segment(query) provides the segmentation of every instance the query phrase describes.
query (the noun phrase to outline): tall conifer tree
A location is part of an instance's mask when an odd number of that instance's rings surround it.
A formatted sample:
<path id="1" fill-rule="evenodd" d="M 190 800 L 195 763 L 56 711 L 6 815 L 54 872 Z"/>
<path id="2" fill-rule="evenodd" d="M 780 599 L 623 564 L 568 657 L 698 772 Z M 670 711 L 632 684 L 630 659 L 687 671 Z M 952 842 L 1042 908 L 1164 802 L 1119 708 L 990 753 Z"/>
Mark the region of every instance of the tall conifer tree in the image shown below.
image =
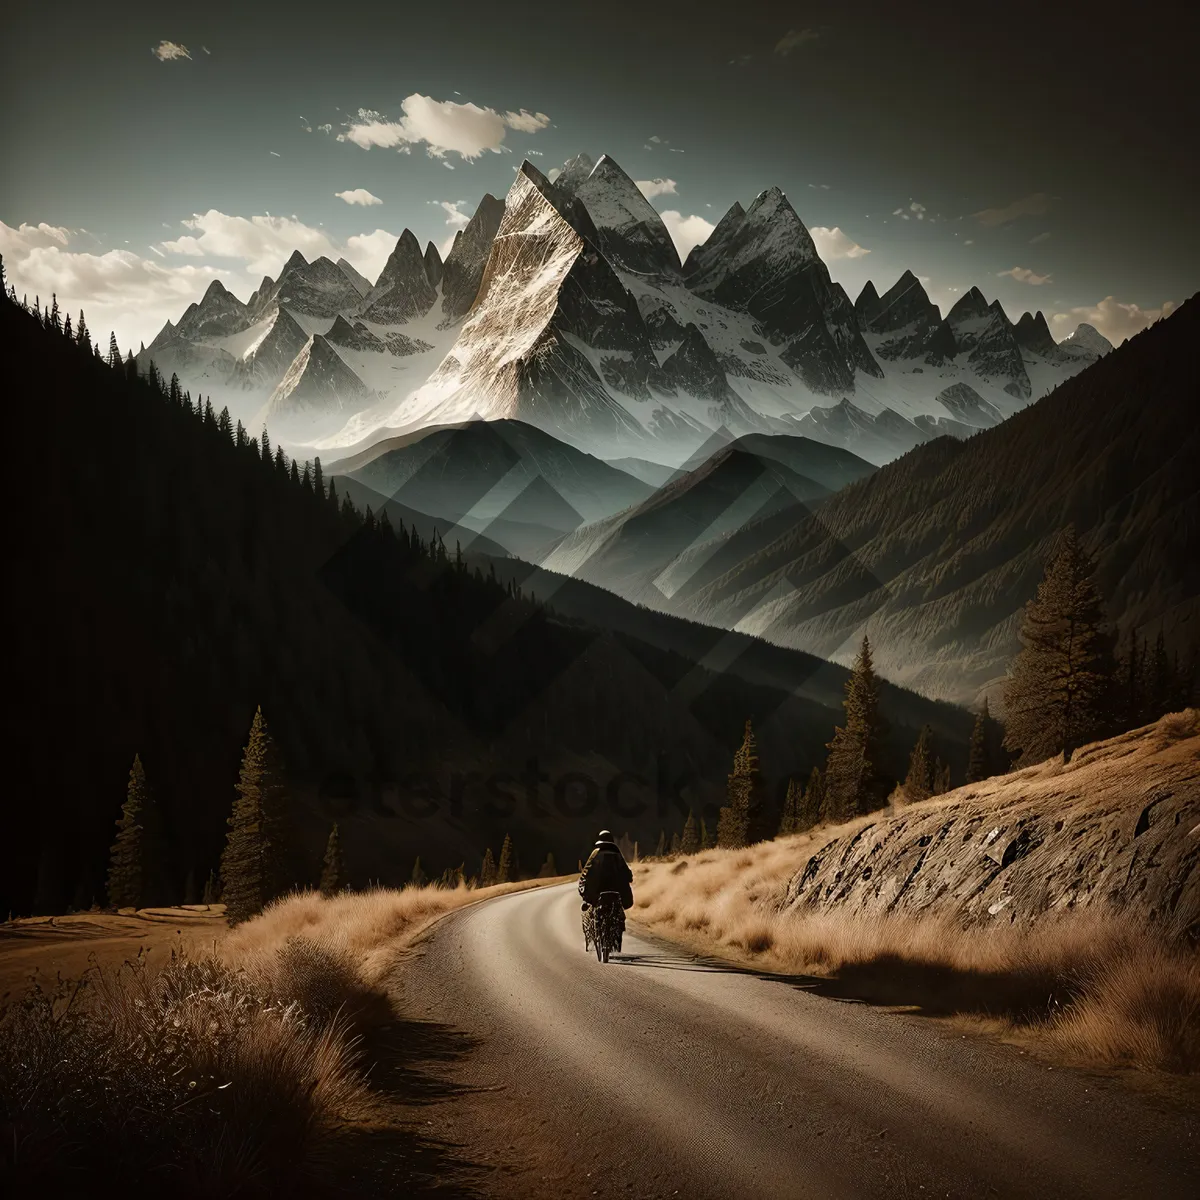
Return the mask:
<path id="1" fill-rule="evenodd" d="M 512 882 L 515 878 L 515 869 L 512 840 L 510 835 L 506 834 L 502 844 L 499 860 L 497 865 L 495 882 L 500 883 Z"/>
<path id="2" fill-rule="evenodd" d="M 991 741 L 990 718 L 988 701 L 985 697 L 981 708 L 975 719 L 971 734 L 967 778 L 968 783 L 979 782 L 995 773 L 991 750 Z"/>
<path id="3" fill-rule="evenodd" d="M 878 679 L 874 672 L 869 638 L 865 635 L 845 690 L 845 724 L 836 728 L 833 740 L 828 745 L 829 753 L 825 773 L 825 802 L 829 820 L 845 821 L 878 807 L 882 801 L 878 761 L 878 747 L 883 727 L 878 710 Z"/>
<path id="4" fill-rule="evenodd" d="M 717 834 L 717 846 L 729 848 L 740 848 L 751 843 L 757 818 L 761 818 L 762 800 L 756 741 L 750 719 L 745 722 L 743 741 L 734 757 L 733 769 L 727 780 L 727 804 L 720 809 Z"/>
<path id="5" fill-rule="evenodd" d="M 924 725 L 920 731 L 918 739 L 910 756 L 909 768 L 904 783 L 904 791 L 909 801 L 918 802 L 926 799 L 934 793 L 936 781 L 931 742 L 932 738 L 932 731 L 929 725 Z"/>
<path id="6" fill-rule="evenodd" d="M 1020 638 L 1023 647 L 1013 663 L 1005 685 L 1005 747 L 1019 756 L 1017 765 L 1026 766 L 1062 753 L 1068 762 L 1076 748 L 1103 735 L 1108 726 L 1114 670 L 1111 638 L 1106 629 L 1102 601 L 1093 581 L 1094 563 L 1077 541 L 1073 527 L 1067 527 L 1047 568 L 1034 600 L 1027 603 Z"/>
<path id="7" fill-rule="evenodd" d="M 336 822 L 332 825 L 325 850 L 320 881 L 320 892 L 327 897 L 331 897 L 341 890 L 344 885 L 344 864 L 340 840 L 339 827 Z"/>
<path id="8" fill-rule="evenodd" d="M 155 855 L 157 837 L 153 797 L 148 785 L 140 755 L 135 756 L 130 772 L 126 797 L 117 823 L 118 835 L 111 849 L 107 885 L 109 905 L 114 908 L 139 908 L 145 905 L 152 877 L 161 864 L 150 861 Z"/>
<path id="9" fill-rule="evenodd" d="M 255 714 L 243 759 L 221 867 L 222 894 L 229 923 L 236 924 L 257 914 L 272 900 L 283 894 L 290 885 L 286 829 L 286 791 L 281 757 L 259 707 Z"/>

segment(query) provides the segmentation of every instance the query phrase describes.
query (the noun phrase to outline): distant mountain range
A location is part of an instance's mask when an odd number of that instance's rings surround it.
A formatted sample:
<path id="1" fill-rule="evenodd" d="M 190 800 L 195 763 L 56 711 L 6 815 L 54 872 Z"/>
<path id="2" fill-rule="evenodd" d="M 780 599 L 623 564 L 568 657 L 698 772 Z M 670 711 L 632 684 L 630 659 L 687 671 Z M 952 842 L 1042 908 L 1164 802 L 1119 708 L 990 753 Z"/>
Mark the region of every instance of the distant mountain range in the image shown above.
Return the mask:
<path id="1" fill-rule="evenodd" d="M 993 426 L 1112 348 L 1091 326 L 1056 346 L 1041 312 L 1010 322 L 1000 305 L 972 287 L 944 317 L 911 271 L 881 295 L 870 282 L 853 302 L 831 277 L 803 223 L 779 188 L 767 189 L 746 209 L 737 203 L 682 263 L 660 216 L 613 159 L 578 155 L 551 179 L 524 162 L 504 202 L 486 195 L 445 259 L 405 230 L 374 284 L 345 262 L 293 254 L 276 280 L 267 277 L 245 304 L 215 281 L 201 301 L 160 332 L 143 354 L 257 429 L 264 422 L 277 442 L 342 457 L 385 438 L 431 426 L 464 425 L 476 419 L 521 421 L 591 454 L 677 466 L 718 433 L 726 440 L 748 434 L 799 435 L 848 450 L 877 465 L 943 433 L 960 438 Z"/>

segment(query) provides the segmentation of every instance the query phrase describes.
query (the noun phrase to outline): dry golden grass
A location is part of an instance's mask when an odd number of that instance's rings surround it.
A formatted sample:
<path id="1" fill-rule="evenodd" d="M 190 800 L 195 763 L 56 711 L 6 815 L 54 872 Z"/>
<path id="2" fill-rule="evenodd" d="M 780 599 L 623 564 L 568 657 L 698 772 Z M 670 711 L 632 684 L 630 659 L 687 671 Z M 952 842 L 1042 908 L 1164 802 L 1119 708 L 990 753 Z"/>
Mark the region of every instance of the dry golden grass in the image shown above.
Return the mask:
<path id="1" fill-rule="evenodd" d="M 951 919 L 928 913 L 862 917 L 841 909 L 803 914 L 781 908 L 789 880 L 816 850 L 862 822 L 764 842 L 747 850 L 709 850 L 673 861 L 636 867 L 634 920 L 641 926 L 697 950 L 772 973 L 816 978 L 818 990 L 943 1014 L 968 1013 L 995 1017 L 1007 1028 L 1028 1031 L 1072 1061 L 1093 1065 L 1132 1065 L 1181 1072 L 1200 1071 L 1200 964 L 1192 951 L 1159 942 L 1123 917 L 1094 910 L 1045 919 L 1026 931 L 1010 926 L 966 928 Z"/>
<path id="2" fill-rule="evenodd" d="M 78 980 L 48 988 L 35 983 L 20 1001 L 0 1010 L 0 1180 L 11 1181 L 17 1193 L 76 1191 L 99 1177 L 108 1185 L 190 1197 L 320 1194 L 335 1189 L 346 1136 L 362 1126 L 378 1127 L 381 1108 L 363 1070 L 362 1037 L 393 1019 L 385 979 L 398 953 L 440 916 L 470 903 L 555 879 L 473 890 L 429 887 L 349 893 L 326 899 L 313 892 L 283 898 L 221 939 L 207 955 L 175 951 L 164 965 L 141 956 L 116 968 L 95 964 Z"/>

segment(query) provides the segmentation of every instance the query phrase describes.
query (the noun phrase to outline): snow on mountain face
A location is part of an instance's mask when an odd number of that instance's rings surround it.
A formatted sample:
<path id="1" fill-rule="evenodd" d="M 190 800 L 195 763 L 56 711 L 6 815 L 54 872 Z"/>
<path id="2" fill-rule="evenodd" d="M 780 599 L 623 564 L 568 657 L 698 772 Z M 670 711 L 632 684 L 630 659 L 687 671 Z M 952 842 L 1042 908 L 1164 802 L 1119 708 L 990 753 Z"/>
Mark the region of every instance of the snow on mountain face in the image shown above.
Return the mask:
<path id="1" fill-rule="evenodd" d="M 365 297 L 371 288 L 371 283 L 344 258 L 338 258 L 336 265 L 344 273 L 361 296 Z"/>
<path id="2" fill-rule="evenodd" d="M 911 271 L 905 271 L 895 285 L 879 298 L 870 282 L 863 290 L 855 304 L 856 314 L 862 326 L 874 333 L 887 335 L 875 348 L 875 353 L 885 359 L 919 359 L 930 365 L 940 365 L 955 357 L 957 347 L 953 333 L 941 317 L 940 310 L 930 300 L 922 284 Z"/>
<path id="3" fill-rule="evenodd" d="M 174 331 L 175 336 L 195 340 L 234 333 L 244 325 L 248 308 L 224 287 L 219 280 L 212 280 L 200 303 L 191 305 L 184 313 Z"/>
<path id="4" fill-rule="evenodd" d="M 1080 323 L 1072 335 L 1056 346 L 1058 350 L 1074 357 L 1093 360 L 1103 356 L 1113 349 L 1112 343 L 1090 324 Z"/>
<path id="5" fill-rule="evenodd" d="M 680 264 L 674 245 L 659 215 L 628 175 L 609 156 L 603 156 L 584 180 L 571 187 L 570 193 L 583 203 L 595 226 L 602 251 L 614 266 L 626 271 L 679 277 Z"/>
<path id="6" fill-rule="evenodd" d="M 437 299 L 435 288 L 427 277 L 424 257 L 417 240 L 410 230 L 405 229 L 388 259 L 375 285 L 367 295 L 363 315 L 372 321 L 390 324 L 399 324 L 428 312 Z"/>
<path id="7" fill-rule="evenodd" d="M 936 399 L 956 421 L 971 427 L 987 427 L 997 424 L 1003 419 L 1003 415 L 997 408 L 982 397 L 976 389 L 965 383 L 959 382 L 939 392 Z"/>
<path id="8" fill-rule="evenodd" d="M 878 377 L 882 372 L 863 341 L 852 305 L 841 286 L 833 284 L 808 232 L 779 188 L 762 192 L 744 215 L 732 208 L 709 239 L 716 244 L 689 255 L 684 275 L 689 287 L 700 296 L 752 314 L 772 343 L 783 346 L 782 359 L 812 391 L 827 393 L 853 389 L 856 369 Z"/>
<path id="9" fill-rule="evenodd" d="M 314 416 L 318 420 L 345 416 L 365 406 L 371 395 L 370 391 L 343 361 L 328 340 L 320 335 L 314 335 L 296 357 L 264 407 L 262 415 L 265 424 L 286 428 L 296 418 L 304 419 L 306 428 Z"/>
<path id="10" fill-rule="evenodd" d="M 1016 326 L 975 287 L 944 318 L 910 271 L 882 296 L 868 283 L 854 303 L 829 276 L 803 223 L 778 188 L 761 193 L 747 211 L 735 203 L 682 267 L 657 212 L 615 162 L 580 155 L 568 162 L 552 183 L 526 163 L 506 204 L 486 195 L 443 263 L 435 245 L 421 249 L 406 230 L 373 286 L 348 263 L 291 255 L 276 281 L 267 276 L 245 305 L 217 283 L 173 325 L 168 321 L 147 352 L 164 372 L 245 417 L 257 412 L 290 372 L 295 391 L 305 370 L 346 381 L 350 404 L 297 405 L 286 426 L 299 439 L 303 412 L 313 443 L 346 447 L 383 429 L 474 414 L 519 414 L 584 448 L 679 462 L 717 431 L 787 433 L 809 414 L 830 444 L 871 447 L 870 458 L 880 462 L 939 432 L 957 436 L 1009 415 L 1111 347 L 1088 326 L 1057 347 L 1048 346 L 1045 317 L 1026 314 Z M 830 418 L 829 403 L 850 396 L 853 412 Z M 313 367 L 312 335 L 325 339 Z M 289 372 L 306 346 L 309 358 Z"/>
<path id="11" fill-rule="evenodd" d="M 511 416 L 546 428 L 609 436 L 623 432 L 636 438 L 641 428 L 612 398 L 576 341 L 587 335 L 589 347 L 603 348 L 621 340 L 621 326 L 638 311 L 598 252 L 588 245 L 552 202 L 552 185 L 526 162 L 508 195 L 476 302 L 451 350 L 428 382 L 393 414 L 388 423 L 396 427 L 467 420 L 477 415 L 490 419 Z M 645 336 L 642 356 L 657 364 Z"/>

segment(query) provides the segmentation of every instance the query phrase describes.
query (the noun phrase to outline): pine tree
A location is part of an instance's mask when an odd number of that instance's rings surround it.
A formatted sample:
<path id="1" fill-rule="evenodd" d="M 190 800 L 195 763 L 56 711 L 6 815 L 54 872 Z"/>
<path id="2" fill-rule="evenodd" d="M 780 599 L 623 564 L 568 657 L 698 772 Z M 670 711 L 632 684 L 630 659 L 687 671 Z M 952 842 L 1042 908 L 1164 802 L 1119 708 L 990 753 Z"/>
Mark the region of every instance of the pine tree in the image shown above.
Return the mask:
<path id="1" fill-rule="evenodd" d="M 79 318 L 76 330 L 76 336 L 77 344 L 84 350 L 90 354 L 92 350 L 92 343 L 89 329 L 86 323 L 84 312 L 80 310 Z"/>
<path id="2" fill-rule="evenodd" d="M 746 719 L 743 741 L 734 757 L 733 771 L 727 778 L 727 804 L 719 810 L 717 845 L 723 847 L 740 848 L 768 835 L 761 827 L 765 810 L 757 753 L 757 744 L 750 719 Z"/>
<path id="3" fill-rule="evenodd" d="M 513 849 L 511 837 L 506 834 L 502 844 L 498 865 L 497 865 L 495 882 L 500 883 L 512 882 L 515 878 L 515 865 L 513 861 Z"/>
<path id="4" fill-rule="evenodd" d="M 991 751 L 990 736 L 990 718 L 988 701 L 985 697 L 981 708 L 975 719 L 971 735 L 967 776 L 967 783 L 978 782 L 995 774 Z"/>
<path id="5" fill-rule="evenodd" d="M 282 894 L 290 884 L 285 835 L 285 786 L 281 757 L 259 707 L 255 714 L 243 757 L 235 802 L 228 823 L 227 843 L 221 859 L 221 884 L 228 922 L 237 924 L 261 912 L 265 905 Z"/>
<path id="6" fill-rule="evenodd" d="M 323 896 L 331 897 L 341 890 L 344 885 L 345 872 L 340 840 L 339 825 L 335 822 L 331 828 L 324 855 L 323 864 L 319 887 Z"/>
<path id="7" fill-rule="evenodd" d="M 318 498 L 323 498 L 324 494 L 324 483 L 321 462 L 319 457 L 315 457 L 313 461 L 313 485 L 314 491 Z"/>
<path id="8" fill-rule="evenodd" d="M 942 795 L 952 790 L 950 764 L 943 761 L 939 758 L 935 758 L 933 773 L 932 795 Z"/>
<path id="9" fill-rule="evenodd" d="M 64 320 L 62 332 L 68 341 L 73 341 L 73 330 L 71 317 L 69 313 L 67 313 Z"/>
<path id="10" fill-rule="evenodd" d="M 700 848 L 700 839 L 694 812 L 690 809 L 683 828 L 680 843 L 681 854 L 690 855 L 697 853 Z"/>
<path id="11" fill-rule="evenodd" d="M 836 727 L 833 740 L 828 744 L 829 753 L 825 773 L 825 802 L 828 820 L 842 822 L 879 807 L 883 800 L 878 765 L 878 747 L 882 732 L 882 724 L 878 710 L 878 679 L 874 672 L 869 639 L 865 635 L 845 690 L 845 725 Z"/>
<path id="12" fill-rule="evenodd" d="M 700 846 L 701 850 L 710 849 L 714 847 L 715 843 L 715 839 L 710 831 L 703 816 L 700 821 Z"/>
<path id="13" fill-rule="evenodd" d="M 904 792 L 909 802 L 917 802 L 927 799 L 934 793 L 936 780 L 931 745 L 932 731 L 929 725 L 924 725 L 921 730 L 911 755 L 908 771 L 904 783 Z"/>
<path id="14" fill-rule="evenodd" d="M 202 904 L 209 906 L 213 905 L 219 902 L 220 896 L 220 890 L 216 871 L 211 869 L 206 880 L 202 896 Z"/>
<path id="15" fill-rule="evenodd" d="M 679 832 L 675 830 L 672 834 L 670 845 L 669 853 L 672 858 L 679 856 L 681 852 L 681 840 Z"/>
<path id="16" fill-rule="evenodd" d="M 803 794 L 802 788 L 794 778 L 789 778 L 783 809 L 778 831 L 779 836 L 785 836 L 798 832 Z"/>
<path id="17" fill-rule="evenodd" d="M 797 831 L 804 831 L 814 827 L 821 821 L 825 803 L 825 789 L 823 776 L 819 767 L 814 766 L 811 770 L 808 782 L 805 787 Z"/>
<path id="18" fill-rule="evenodd" d="M 553 852 L 548 852 L 545 860 L 538 872 L 538 878 L 551 878 L 556 877 L 559 873 L 555 861 Z"/>
<path id="19" fill-rule="evenodd" d="M 1073 527 L 1067 527 L 1034 598 L 1026 606 L 1020 637 L 1023 647 L 1013 663 L 1005 685 L 1005 747 L 1019 756 L 1017 765 L 1029 765 L 1062 753 L 1068 762 L 1076 748 L 1105 733 L 1114 676 L 1111 639 L 1105 628 L 1102 602 L 1093 582 L 1094 563 L 1077 541 Z"/>
<path id="20" fill-rule="evenodd" d="M 422 867 L 419 854 L 415 860 L 409 883 L 414 887 L 423 887 L 427 885 L 428 881 L 428 875 Z"/>
<path id="21" fill-rule="evenodd" d="M 107 361 L 109 366 L 114 369 L 119 368 L 122 364 L 122 360 L 117 341 L 115 337 L 115 332 L 110 332 L 109 352 Z"/>
<path id="22" fill-rule="evenodd" d="M 667 851 L 667 841 L 665 831 L 660 829 L 660 833 L 657 842 L 654 856 L 660 858 L 665 856 Z"/>
<path id="23" fill-rule="evenodd" d="M 493 885 L 496 881 L 496 864 L 489 846 L 485 851 L 481 865 L 479 876 L 479 887 L 487 887 Z"/>
<path id="24" fill-rule="evenodd" d="M 151 872 L 148 858 L 151 853 L 153 799 L 147 783 L 144 768 L 139 755 L 135 756 L 130 772 L 127 793 L 117 825 L 117 838 L 111 849 L 107 886 L 109 905 L 113 908 L 139 908 L 144 906 Z"/>

